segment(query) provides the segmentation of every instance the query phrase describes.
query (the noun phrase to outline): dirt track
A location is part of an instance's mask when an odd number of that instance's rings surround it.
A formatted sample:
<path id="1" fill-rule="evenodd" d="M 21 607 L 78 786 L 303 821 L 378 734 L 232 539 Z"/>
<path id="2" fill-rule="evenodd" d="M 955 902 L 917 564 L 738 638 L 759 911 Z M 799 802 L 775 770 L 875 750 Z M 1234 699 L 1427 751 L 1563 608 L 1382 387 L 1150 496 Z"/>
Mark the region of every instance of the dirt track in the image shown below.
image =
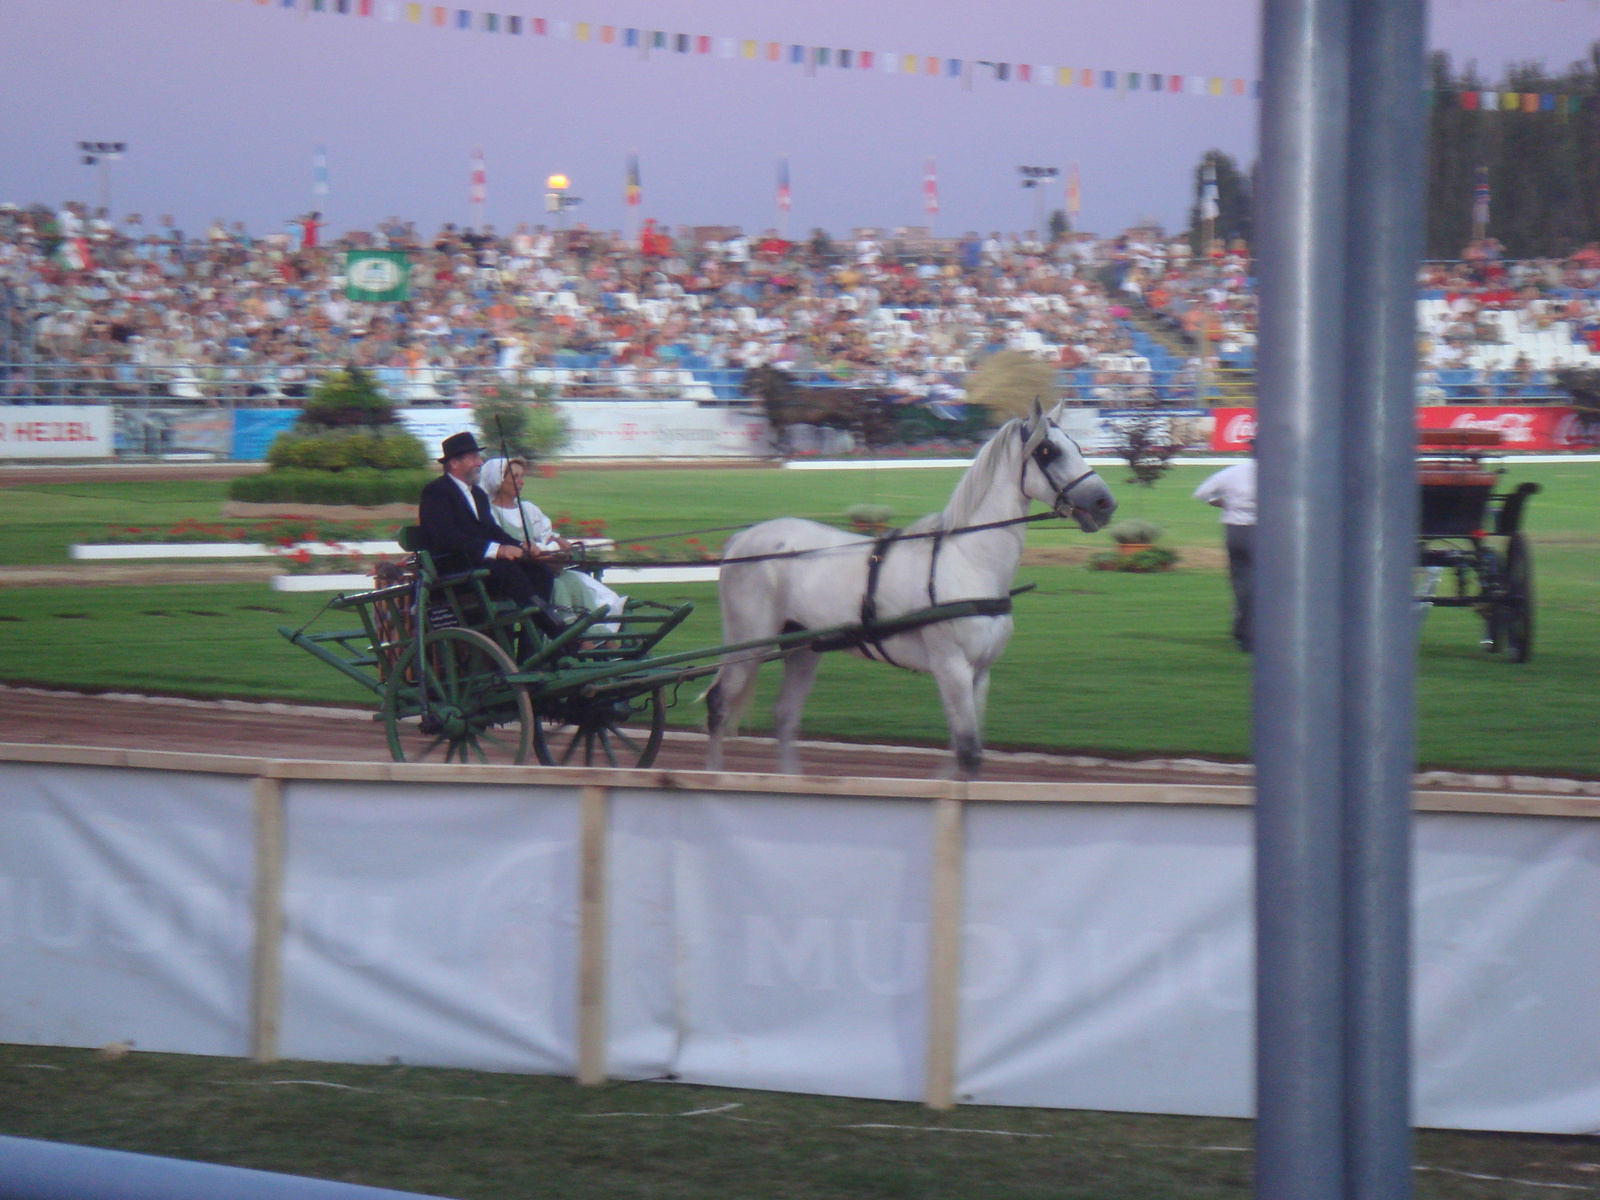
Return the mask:
<path id="1" fill-rule="evenodd" d="M 133 748 L 340 761 L 386 761 L 388 754 L 383 733 L 369 711 L 265 703 L 81 694 L 37 689 L 0 687 L 0 742 Z M 987 758 L 985 777 L 998 780 L 1236 783 L 1248 781 L 1250 768 L 1236 764 L 1119 764 L 1065 755 L 993 752 Z M 805 742 L 802 753 L 809 774 L 930 778 L 944 767 L 948 754 L 932 748 Z M 699 769 L 703 763 L 703 735 L 671 730 L 656 765 L 673 769 Z M 771 771 L 774 747 L 768 738 L 741 738 L 730 744 L 725 765 L 732 771 Z"/>
<path id="2" fill-rule="evenodd" d="M 81 693 L 0 685 L 0 742 L 148 749 L 337 761 L 387 761 L 386 741 L 370 710 L 267 703 Z M 990 751 L 986 757 L 984 778 L 998 781 L 1250 784 L 1254 770 L 1247 764 L 1164 758 L 1122 762 L 1069 754 Z M 949 758 L 944 750 L 924 747 L 802 742 L 802 758 L 808 775 L 931 778 L 941 773 Z M 1436 771 L 1417 775 L 1418 787 L 1600 796 L 1600 782 Z M 703 765 L 704 736 L 693 732 L 670 731 L 656 765 L 665 769 L 696 770 Z M 769 738 L 738 738 L 727 746 L 726 769 L 738 772 L 768 772 L 773 768 L 773 744 Z"/>

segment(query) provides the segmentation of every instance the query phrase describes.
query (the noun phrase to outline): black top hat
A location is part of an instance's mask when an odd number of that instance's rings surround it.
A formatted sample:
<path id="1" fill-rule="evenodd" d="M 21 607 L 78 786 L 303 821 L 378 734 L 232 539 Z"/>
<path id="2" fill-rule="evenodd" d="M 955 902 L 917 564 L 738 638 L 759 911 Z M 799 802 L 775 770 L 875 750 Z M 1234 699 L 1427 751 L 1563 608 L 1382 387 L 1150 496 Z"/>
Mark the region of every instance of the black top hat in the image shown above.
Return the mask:
<path id="1" fill-rule="evenodd" d="M 483 453 L 472 432 L 462 432 L 450 436 L 442 442 L 439 462 L 446 463 L 455 458 L 474 453 Z"/>

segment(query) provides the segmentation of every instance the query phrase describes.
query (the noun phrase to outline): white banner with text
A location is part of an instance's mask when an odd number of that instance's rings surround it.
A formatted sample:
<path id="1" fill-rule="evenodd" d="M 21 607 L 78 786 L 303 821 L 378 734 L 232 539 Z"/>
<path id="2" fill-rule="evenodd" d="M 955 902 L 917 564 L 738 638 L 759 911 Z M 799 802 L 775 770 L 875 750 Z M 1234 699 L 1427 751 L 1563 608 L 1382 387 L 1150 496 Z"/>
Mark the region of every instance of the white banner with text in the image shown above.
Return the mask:
<path id="1" fill-rule="evenodd" d="M 0 409 L 0 460 L 35 459 L 45 460 L 111 458 L 114 453 L 114 409 L 110 405 L 87 406 L 18 405 Z"/>
<path id="2" fill-rule="evenodd" d="M 762 458 L 769 453 L 770 434 L 765 419 L 746 410 L 722 407 L 703 407 L 693 401 L 556 401 L 571 430 L 571 440 L 561 453 L 563 459 L 645 459 Z M 477 430 L 469 407 L 399 409 L 398 414 L 406 429 L 420 439 L 432 457 L 445 437 L 461 431 L 474 431 L 488 456 L 498 455 L 495 430 Z"/>
<path id="3" fill-rule="evenodd" d="M 590 883 L 605 897 L 603 1041 L 610 1076 L 905 1100 L 923 1097 L 928 1056 L 934 823 L 929 799 L 614 788 Z M 1227 805 L 1044 802 L 966 804 L 956 1097 L 963 1102 L 1245 1117 L 1253 1112 L 1252 812 Z M 580 789 L 471 782 L 287 782 L 282 793 L 287 823 L 279 1053 L 291 1058 L 572 1074 L 578 1045 L 580 933 Z M 0 762 L 0 1042 L 89 1046 L 129 1039 L 139 1049 L 234 1055 L 250 1052 L 251 998 L 278 994 L 252 983 L 254 838 L 250 779 L 186 772 Z M 1425 1126 L 1575 1134 L 1600 1128 L 1600 819 L 1422 811 L 1415 822 L 1415 1122 Z"/>

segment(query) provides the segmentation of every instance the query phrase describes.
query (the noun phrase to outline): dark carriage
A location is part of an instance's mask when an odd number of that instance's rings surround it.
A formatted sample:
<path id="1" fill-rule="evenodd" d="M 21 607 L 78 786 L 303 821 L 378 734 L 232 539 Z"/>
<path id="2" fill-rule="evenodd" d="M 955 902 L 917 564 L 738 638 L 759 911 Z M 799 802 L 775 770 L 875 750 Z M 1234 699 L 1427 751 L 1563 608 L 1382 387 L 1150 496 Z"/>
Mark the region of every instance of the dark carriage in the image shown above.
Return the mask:
<path id="1" fill-rule="evenodd" d="M 1420 521 L 1418 602 L 1435 607 L 1471 608 L 1482 617 L 1485 627 L 1483 646 L 1512 662 L 1523 663 L 1531 659 L 1534 641 L 1534 571 L 1530 545 L 1521 525 L 1527 499 L 1541 490 L 1537 483 L 1527 482 L 1499 491 L 1506 470 L 1484 464 L 1483 458 L 1497 449 L 1502 437 L 1494 430 L 1453 429 L 1423 431 L 1418 460 L 1421 515 Z"/>
<path id="2" fill-rule="evenodd" d="M 898 420 L 892 397 L 879 389 L 841 385 L 835 386 L 807 384 L 775 366 L 755 367 L 744 374 L 744 391 L 759 400 L 772 431 L 773 447 L 780 456 L 785 451 L 788 431 L 794 425 L 809 425 L 849 431 L 861 447 L 875 450 L 893 442 Z"/>

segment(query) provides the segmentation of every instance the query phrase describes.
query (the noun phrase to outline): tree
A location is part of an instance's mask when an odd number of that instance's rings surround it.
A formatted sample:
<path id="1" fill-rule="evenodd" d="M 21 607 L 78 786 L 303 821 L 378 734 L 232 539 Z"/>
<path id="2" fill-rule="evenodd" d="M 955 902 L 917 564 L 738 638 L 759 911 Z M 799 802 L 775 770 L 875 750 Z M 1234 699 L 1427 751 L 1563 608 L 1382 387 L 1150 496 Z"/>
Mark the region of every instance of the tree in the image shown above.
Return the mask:
<path id="1" fill-rule="evenodd" d="M 1072 232 L 1071 223 L 1066 213 L 1060 209 L 1051 210 L 1048 221 L 1049 234 L 1053 243 L 1059 241 Z"/>
<path id="2" fill-rule="evenodd" d="M 1241 172 L 1232 157 L 1222 151 L 1214 149 L 1206 152 L 1195 169 L 1194 182 L 1194 201 L 1190 215 L 1190 243 L 1195 254 L 1204 255 L 1210 248 L 1200 244 L 1203 236 L 1202 199 L 1207 166 L 1215 171 L 1218 213 L 1214 225 L 1214 236 L 1228 243 L 1240 238 L 1248 245 L 1253 239 L 1253 187 L 1251 177 Z"/>
<path id="3" fill-rule="evenodd" d="M 1446 54 L 1435 54 L 1430 61 L 1431 97 L 1427 208 L 1427 253 L 1430 258 L 1457 259 L 1471 236 L 1473 191 L 1479 167 L 1486 168 L 1491 194 L 1489 234 L 1501 242 L 1511 257 L 1563 256 L 1589 241 L 1600 240 L 1600 96 L 1600 42 L 1596 42 L 1585 60 L 1572 64 L 1564 74 L 1552 75 L 1540 64 L 1512 64 L 1499 84 L 1483 80 L 1471 62 L 1457 75 Z M 1538 111 L 1508 110 L 1499 102 L 1491 112 L 1480 105 L 1484 91 L 1540 96 Z M 1555 108 L 1544 108 L 1544 96 L 1552 97 Z"/>

